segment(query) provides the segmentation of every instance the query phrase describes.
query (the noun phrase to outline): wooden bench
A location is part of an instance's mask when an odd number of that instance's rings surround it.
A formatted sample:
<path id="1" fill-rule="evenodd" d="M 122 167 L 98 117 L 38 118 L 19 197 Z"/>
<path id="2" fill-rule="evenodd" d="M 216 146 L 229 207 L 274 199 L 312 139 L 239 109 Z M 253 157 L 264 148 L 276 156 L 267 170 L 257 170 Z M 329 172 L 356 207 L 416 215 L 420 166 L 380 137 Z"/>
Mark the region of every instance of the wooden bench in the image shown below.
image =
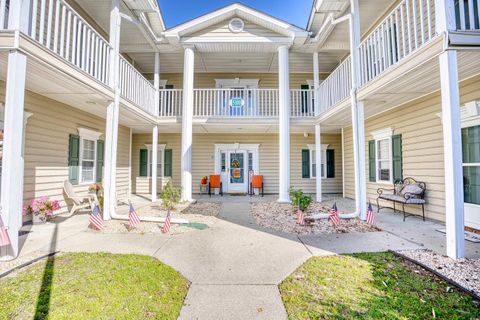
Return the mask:
<path id="1" fill-rule="evenodd" d="M 424 198 L 425 197 L 426 183 L 417 181 L 414 178 L 408 177 L 402 181 L 398 181 L 394 184 L 394 188 L 390 189 L 382 188 L 377 189 L 377 195 L 378 193 L 377 202 L 377 214 L 381 208 L 390 208 L 388 207 L 381 207 L 379 204 L 379 200 L 389 201 L 393 202 L 393 209 L 396 213 L 396 208 L 395 203 L 402 203 L 403 221 L 405 221 L 405 218 L 414 214 L 406 214 L 405 209 L 405 205 L 422 205 L 422 213 L 423 221 L 425 221 L 425 213 L 424 206 L 426 202 Z"/>

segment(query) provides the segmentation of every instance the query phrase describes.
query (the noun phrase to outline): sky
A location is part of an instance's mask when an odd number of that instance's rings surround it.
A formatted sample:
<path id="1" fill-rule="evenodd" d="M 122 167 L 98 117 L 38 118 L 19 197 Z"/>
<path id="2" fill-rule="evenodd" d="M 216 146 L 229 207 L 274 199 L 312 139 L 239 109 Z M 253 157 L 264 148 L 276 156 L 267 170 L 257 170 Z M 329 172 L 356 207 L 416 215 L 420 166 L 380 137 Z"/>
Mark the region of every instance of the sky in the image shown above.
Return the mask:
<path id="1" fill-rule="evenodd" d="M 170 28 L 187 21 L 215 10 L 236 2 L 239 2 L 243 4 L 303 28 L 305 28 L 307 24 L 313 0 L 246 0 L 238 1 L 216 0 L 158 0 L 166 26 Z"/>

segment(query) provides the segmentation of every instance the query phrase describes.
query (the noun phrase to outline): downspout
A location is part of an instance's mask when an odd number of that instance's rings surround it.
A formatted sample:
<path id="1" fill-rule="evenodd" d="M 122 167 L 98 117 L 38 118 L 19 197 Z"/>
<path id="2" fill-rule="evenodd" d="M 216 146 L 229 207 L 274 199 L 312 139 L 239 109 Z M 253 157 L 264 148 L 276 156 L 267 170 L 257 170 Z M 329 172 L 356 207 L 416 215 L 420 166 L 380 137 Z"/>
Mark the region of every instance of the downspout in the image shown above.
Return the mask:
<path id="1" fill-rule="evenodd" d="M 358 68 L 358 57 L 356 53 L 356 45 L 357 41 L 354 28 L 352 12 L 337 19 L 332 19 L 331 22 L 334 25 L 348 20 L 349 24 L 350 35 L 351 65 L 352 86 L 351 91 L 352 119 L 352 131 L 358 128 L 357 118 L 355 115 L 357 108 L 357 90 Z M 356 156 L 354 160 L 355 171 L 356 203 L 356 210 L 352 213 L 343 213 L 338 215 L 342 219 L 350 219 L 360 217 L 362 212 L 361 205 L 362 201 L 359 199 L 360 189 L 359 191 L 360 186 L 358 172 L 363 168 L 359 168 L 359 163 Z M 329 213 L 322 213 L 320 214 L 316 214 L 311 217 L 314 219 L 325 219 L 329 217 Z M 343 147 L 343 133 L 342 135 L 342 149 Z M 356 0 L 352 0 L 352 6 L 355 1 Z M 353 136 L 359 136 L 354 133 Z M 355 142 L 354 140 L 354 150 L 355 148 Z M 359 10 L 356 5 L 356 10 Z"/>

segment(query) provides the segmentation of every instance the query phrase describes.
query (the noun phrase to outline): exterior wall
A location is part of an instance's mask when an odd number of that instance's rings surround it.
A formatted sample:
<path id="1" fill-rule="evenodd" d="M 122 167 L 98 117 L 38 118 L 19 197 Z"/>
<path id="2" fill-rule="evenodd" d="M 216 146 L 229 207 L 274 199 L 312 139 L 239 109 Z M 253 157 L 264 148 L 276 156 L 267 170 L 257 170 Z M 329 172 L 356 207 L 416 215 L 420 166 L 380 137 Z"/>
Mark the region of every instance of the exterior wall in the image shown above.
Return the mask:
<path id="1" fill-rule="evenodd" d="M 245 79 L 260 79 L 259 84 L 259 88 L 278 88 L 278 74 L 274 73 L 195 73 L 194 78 L 194 88 L 215 88 L 215 79 L 232 79 L 236 78 Z M 306 85 L 308 80 L 313 80 L 313 73 L 290 73 L 290 89 L 299 89 L 302 84 Z M 179 73 L 162 73 L 159 79 L 167 80 L 167 84 L 173 84 L 175 89 L 183 89 L 183 74 Z M 325 74 L 321 74 L 319 79 L 324 79 L 329 75 Z M 153 75 L 149 74 L 144 75 L 149 79 L 153 79 Z"/>
<path id="2" fill-rule="evenodd" d="M 389 127 L 394 130 L 394 134 L 402 134 L 403 177 L 412 177 L 417 180 L 425 182 L 427 186 L 426 198 L 427 204 L 425 208 L 427 217 L 439 220 L 445 221 L 444 166 L 443 133 L 441 119 L 437 114 L 441 113 L 441 106 L 440 93 L 436 93 L 424 98 L 404 105 L 392 110 L 368 119 L 365 121 L 366 147 L 367 196 L 372 202 L 376 199 L 377 188 L 383 187 L 391 188 L 391 185 L 379 184 L 368 181 L 368 141 L 373 139 L 370 132 Z M 353 144 L 351 128 L 345 128 L 345 178 L 346 196 L 354 198 L 354 190 Z M 461 83 L 460 87 L 461 99 L 461 104 L 470 101 L 480 99 L 480 83 L 478 78 Z M 421 215 L 421 209 L 417 206 L 407 206 L 406 211 Z"/>
<path id="3" fill-rule="evenodd" d="M 263 27 L 262 27 L 247 20 L 244 20 L 245 25 L 242 31 L 237 33 L 231 32 L 229 28 L 229 23 L 231 19 L 228 19 L 221 22 L 189 35 L 189 37 L 197 37 L 218 38 L 220 42 L 222 38 L 231 36 L 235 35 L 237 37 L 251 40 L 254 39 L 258 39 L 262 40 L 265 38 L 284 38 L 285 36 Z"/>
<path id="4" fill-rule="evenodd" d="M 27 91 L 25 97 L 25 111 L 33 114 L 28 120 L 25 133 L 24 192 L 24 202 L 40 196 L 47 196 L 52 199 L 60 201 L 61 209 L 58 213 L 62 213 L 67 211 L 66 197 L 63 193 L 63 182 L 68 179 L 68 160 L 69 134 L 78 134 L 77 128 L 82 127 L 91 129 L 100 132 L 105 132 L 105 120 L 43 96 Z M 125 196 L 128 190 L 129 184 L 129 129 L 125 127 L 119 127 L 117 170 L 117 194 L 121 197 Z M 79 185 L 74 187 L 79 194 L 88 192 L 88 185 Z M 0 99 L 5 99 L 5 83 L 1 82 Z M 103 135 L 99 139 L 106 139 Z"/>
<path id="5" fill-rule="evenodd" d="M 193 134 L 193 162 L 193 193 L 199 193 L 199 182 L 203 176 L 214 174 L 214 145 L 235 143 L 250 144 L 260 144 L 259 151 L 259 160 L 260 174 L 264 176 L 265 188 L 266 193 L 278 194 L 278 134 Z M 310 135 L 306 138 L 301 134 L 293 134 L 291 138 L 291 185 L 308 193 L 315 193 L 315 179 L 301 179 L 301 149 L 308 149 L 308 144 L 314 144 L 314 136 Z M 133 138 L 132 153 L 132 192 L 142 194 L 150 194 L 150 178 L 144 177 L 139 177 L 139 150 L 152 141 L 151 135 L 145 134 L 135 134 Z M 342 175 L 341 140 L 340 135 L 327 134 L 322 136 L 322 143 L 330 144 L 329 148 L 335 149 L 335 178 L 323 179 L 323 193 L 340 193 L 342 189 Z M 175 185 L 180 186 L 181 154 L 181 134 L 161 134 L 159 136 L 159 144 L 166 144 L 166 149 L 172 149 L 172 160 L 173 164 L 172 181 Z M 165 183 L 169 179 L 159 179 L 158 186 L 160 192 L 162 183 Z"/>

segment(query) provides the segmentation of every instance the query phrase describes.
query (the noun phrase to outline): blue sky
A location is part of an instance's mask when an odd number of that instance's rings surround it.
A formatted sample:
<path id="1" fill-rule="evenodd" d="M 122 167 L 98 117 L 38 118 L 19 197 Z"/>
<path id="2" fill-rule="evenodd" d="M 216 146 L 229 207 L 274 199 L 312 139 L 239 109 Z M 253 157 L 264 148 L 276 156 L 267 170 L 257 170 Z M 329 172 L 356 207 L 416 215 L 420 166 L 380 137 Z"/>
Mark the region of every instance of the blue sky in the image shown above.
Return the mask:
<path id="1" fill-rule="evenodd" d="M 246 5 L 296 25 L 305 29 L 307 23 L 313 0 L 250 0 L 238 1 L 216 0 L 158 0 L 167 28 L 170 28 L 184 22 L 196 17 L 233 3 L 240 2 Z"/>

